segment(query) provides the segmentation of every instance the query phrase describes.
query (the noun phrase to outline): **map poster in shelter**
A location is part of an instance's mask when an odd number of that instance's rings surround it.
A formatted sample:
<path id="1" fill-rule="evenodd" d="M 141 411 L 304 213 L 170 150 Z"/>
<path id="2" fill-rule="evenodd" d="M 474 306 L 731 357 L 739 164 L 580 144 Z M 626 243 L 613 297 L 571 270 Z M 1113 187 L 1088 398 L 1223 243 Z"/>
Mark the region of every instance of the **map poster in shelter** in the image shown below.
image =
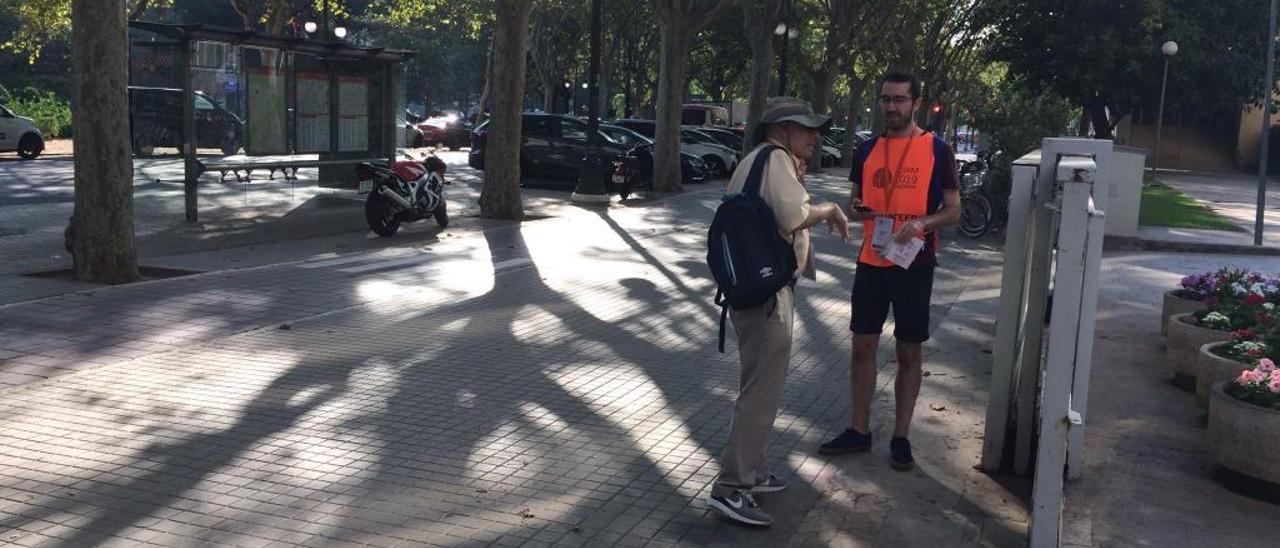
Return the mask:
<path id="1" fill-rule="evenodd" d="M 330 150 L 330 126 L 329 105 L 330 82 L 328 73 L 316 72 L 296 72 L 297 105 L 297 122 L 298 152 L 325 152 Z"/>
<path id="2" fill-rule="evenodd" d="M 369 131 L 369 83 L 367 78 L 352 76 L 344 76 L 339 79 L 340 127 L 340 151 L 347 152 L 367 151 L 369 147 L 368 135 Z"/>

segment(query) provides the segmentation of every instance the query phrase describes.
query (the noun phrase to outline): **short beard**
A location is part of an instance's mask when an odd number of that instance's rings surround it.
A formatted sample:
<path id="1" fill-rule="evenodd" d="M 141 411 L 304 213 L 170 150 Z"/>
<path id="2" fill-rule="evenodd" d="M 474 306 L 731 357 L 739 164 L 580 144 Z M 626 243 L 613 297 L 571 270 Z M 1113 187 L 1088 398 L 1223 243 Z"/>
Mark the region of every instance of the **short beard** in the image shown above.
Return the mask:
<path id="1" fill-rule="evenodd" d="M 909 119 L 905 116 L 900 116 L 895 124 L 892 118 L 886 117 L 885 120 L 885 125 L 887 129 L 898 130 L 906 128 L 909 123 Z"/>

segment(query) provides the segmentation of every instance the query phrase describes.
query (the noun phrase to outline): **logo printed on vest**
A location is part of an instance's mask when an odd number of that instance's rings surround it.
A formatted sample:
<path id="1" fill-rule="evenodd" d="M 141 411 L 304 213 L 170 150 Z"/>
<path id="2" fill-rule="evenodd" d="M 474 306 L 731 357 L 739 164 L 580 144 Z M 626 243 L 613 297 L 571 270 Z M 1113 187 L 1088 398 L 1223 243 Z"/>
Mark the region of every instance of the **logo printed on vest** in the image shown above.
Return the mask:
<path id="1" fill-rule="evenodd" d="M 915 166 L 904 166 L 901 173 L 897 174 L 894 185 L 896 188 L 913 189 L 919 185 L 920 172 L 920 168 Z M 883 190 L 888 188 L 888 171 L 882 167 L 874 171 L 872 178 L 872 186 L 877 189 Z"/>
<path id="2" fill-rule="evenodd" d="M 760 278 L 770 278 L 773 274 L 773 269 L 766 266 L 760 270 Z"/>

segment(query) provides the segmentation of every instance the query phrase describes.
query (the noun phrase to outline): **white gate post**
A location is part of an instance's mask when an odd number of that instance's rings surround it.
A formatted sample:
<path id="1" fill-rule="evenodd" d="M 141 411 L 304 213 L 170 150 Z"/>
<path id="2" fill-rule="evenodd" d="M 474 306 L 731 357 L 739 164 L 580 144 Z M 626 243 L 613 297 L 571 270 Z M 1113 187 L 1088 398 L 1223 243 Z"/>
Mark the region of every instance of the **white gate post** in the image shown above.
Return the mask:
<path id="1" fill-rule="evenodd" d="M 1071 393 L 1072 399 L 1071 408 L 1081 419 L 1081 424 L 1075 425 L 1068 430 L 1067 457 L 1067 480 L 1079 480 L 1084 468 L 1085 429 L 1091 373 L 1098 289 L 1105 235 L 1106 213 L 1110 205 L 1113 165 L 1114 145 L 1110 140 L 1070 139 L 1069 143 L 1075 153 L 1092 155 L 1096 166 L 1096 174 L 1093 179 L 1091 192 L 1092 202 L 1089 212 L 1082 292 L 1080 304 L 1080 325 Z"/>
<path id="2" fill-rule="evenodd" d="M 1033 548 L 1059 546 L 1063 501 L 1064 468 L 1066 464 L 1068 432 L 1073 419 L 1071 387 L 1075 373 L 1081 309 L 1078 305 L 1083 297 L 1088 230 L 1078 230 L 1089 225 L 1092 183 L 1098 167 L 1091 159 L 1064 158 L 1056 170 L 1059 180 L 1064 180 L 1061 208 L 1061 230 L 1058 235 L 1058 258 L 1054 281 L 1054 299 L 1042 394 L 1038 445 L 1032 499 L 1031 544 Z M 1046 143 L 1045 157 L 1052 161 L 1059 147 Z"/>
<path id="3" fill-rule="evenodd" d="M 1033 215 L 1031 261 L 1027 281 L 1026 309 L 1022 324 L 1022 343 L 1019 356 L 1016 394 L 1017 410 L 1014 467 L 1015 474 L 1026 475 L 1030 467 L 1037 403 L 1043 356 L 1044 326 L 1049 290 L 1050 268 L 1052 264 L 1055 220 L 1058 214 L 1055 205 L 1055 196 L 1057 165 L 1061 151 L 1051 140 L 1046 140 L 1041 152 L 1039 172 L 1035 189 Z"/>
<path id="4" fill-rule="evenodd" d="M 1025 305 L 1027 282 L 1027 266 L 1026 259 L 1031 243 L 1028 227 L 1032 217 L 1034 187 L 1036 183 L 1036 167 L 1014 163 L 1012 170 L 1012 186 L 1008 209 L 1008 218 L 996 335 L 992 351 L 992 373 L 981 463 L 982 469 L 993 473 L 999 471 L 1002 464 L 1013 391 L 1012 381 L 1016 370 L 1015 364 L 1018 354 L 1018 342 L 1022 327 L 1022 312 Z"/>

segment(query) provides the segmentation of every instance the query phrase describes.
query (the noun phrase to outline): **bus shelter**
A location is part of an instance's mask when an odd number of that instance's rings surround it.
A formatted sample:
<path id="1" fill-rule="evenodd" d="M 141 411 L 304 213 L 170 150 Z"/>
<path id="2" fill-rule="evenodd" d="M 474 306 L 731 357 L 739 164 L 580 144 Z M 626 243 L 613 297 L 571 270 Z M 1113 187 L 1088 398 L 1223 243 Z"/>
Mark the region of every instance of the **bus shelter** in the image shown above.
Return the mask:
<path id="1" fill-rule="evenodd" d="M 351 166 L 362 161 L 393 161 L 404 137 L 405 97 L 401 65 L 413 53 L 305 37 L 271 36 L 255 32 L 196 24 L 178 25 L 135 21 L 130 23 L 130 89 L 131 135 L 135 154 L 150 155 L 159 150 L 174 150 L 183 158 L 186 219 L 194 223 L 198 218 L 198 182 L 202 173 L 214 171 L 246 181 L 253 170 L 279 171 L 292 179 L 299 168 L 318 167 L 321 186 L 343 188 L 356 186 Z"/>

